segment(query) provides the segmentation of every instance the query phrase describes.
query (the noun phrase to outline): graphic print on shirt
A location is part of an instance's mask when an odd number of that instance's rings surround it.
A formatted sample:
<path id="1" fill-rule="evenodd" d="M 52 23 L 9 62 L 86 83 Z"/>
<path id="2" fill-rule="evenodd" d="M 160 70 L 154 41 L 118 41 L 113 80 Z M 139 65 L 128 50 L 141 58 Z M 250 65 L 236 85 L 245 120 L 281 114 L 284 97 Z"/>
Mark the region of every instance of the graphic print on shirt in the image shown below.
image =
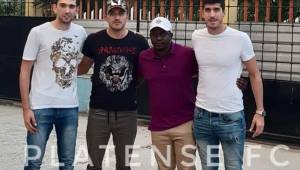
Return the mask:
<path id="1" fill-rule="evenodd" d="M 52 62 L 52 69 L 55 73 L 56 77 L 56 82 L 62 89 L 67 88 L 71 86 L 72 82 L 75 77 L 75 72 L 77 68 L 77 57 L 79 54 L 79 50 L 78 46 L 79 42 L 73 43 L 74 42 L 72 38 L 70 38 L 62 37 L 53 44 L 51 48 L 52 52 L 50 56 L 50 58 Z M 74 37 L 77 38 L 77 36 Z"/>
<path id="2" fill-rule="evenodd" d="M 105 62 L 104 63 L 100 68 L 99 75 L 100 80 L 104 83 L 109 91 L 113 92 L 126 90 L 133 79 L 132 74 L 132 70 L 133 68 L 126 59 L 126 57 L 119 55 L 112 55 L 108 57 L 107 57 Z"/>

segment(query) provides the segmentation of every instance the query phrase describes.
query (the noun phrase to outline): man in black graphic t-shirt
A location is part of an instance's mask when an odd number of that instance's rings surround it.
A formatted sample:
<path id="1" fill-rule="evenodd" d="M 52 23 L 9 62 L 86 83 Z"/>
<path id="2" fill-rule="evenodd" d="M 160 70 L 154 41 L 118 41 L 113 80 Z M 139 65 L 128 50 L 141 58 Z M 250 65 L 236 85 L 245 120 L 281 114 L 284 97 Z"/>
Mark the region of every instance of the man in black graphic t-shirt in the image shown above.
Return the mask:
<path id="1" fill-rule="evenodd" d="M 109 28 L 90 35 L 85 42 L 82 53 L 85 55 L 79 67 L 79 73 L 81 73 L 81 65 L 88 66 L 94 63 L 94 72 L 92 76 L 92 90 L 90 107 L 96 109 L 101 109 L 111 111 L 130 111 L 136 109 L 136 99 L 135 95 L 136 91 L 136 73 L 138 54 L 143 50 L 148 48 L 148 44 L 144 37 L 141 36 L 130 31 L 124 30 L 127 32 L 118 39 L 112 37 L 115 35 L 110 35 L 110 28 Z M 91 63 L 84 64 L 88 61 Z"/>
<path id="2" fill-rule="evenodd" d="M 110 135 L 112 134 L 115 147 L 116 159 L 116 169 L 121 170 L 130 169 L 130 166 L 125 164 L 130 161 L 130 157 L 126 157 L 126 146 L 133 145 L 135 139 L 137 128 L 137 118 L 135 111 L 137 107 L 136 96 L 136 92 L 137 66 L 139 53 L 149 47 L 145 38 L 128 30 L 125 26 L 128 18 L 126 4 L 125 0 L 120 0 L 117 2 L 109 0 L 108 4 L 106 20 L 109 25 L 107 29 L 89 35 L 84 44 L 82 52 L 85 55 L 79 65 L 78 74 L 85 74 L 94 63 L 94 71 L 92 77 L 92 91 L 90 99 L 90 109 L 86 135 L 89 154 L 91 161 L 86 169 L 102 169 L 102 162 L 105 151 L 105 145 L 107 145 Z"/>

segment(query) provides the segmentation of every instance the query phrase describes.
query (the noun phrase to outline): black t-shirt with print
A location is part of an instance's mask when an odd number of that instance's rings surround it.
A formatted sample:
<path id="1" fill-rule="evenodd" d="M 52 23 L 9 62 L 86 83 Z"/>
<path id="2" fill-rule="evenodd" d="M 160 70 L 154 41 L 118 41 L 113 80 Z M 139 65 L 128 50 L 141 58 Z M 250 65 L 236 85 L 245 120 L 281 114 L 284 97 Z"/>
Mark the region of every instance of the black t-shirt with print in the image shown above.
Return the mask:
<path id="1" fill-rule="evenodd" d="M 92 58 L 94 61 L 94 71 L 92 77 L 92 90 L 90 100 L 90 107 L 93 108 L 103 109 L 111 111 L 120 111 L 135 110 L 137 106 L 136 97 L 136 89 L 137 67 L 139 53 L 143 50 L 149 48 L 147 41 L 143 36 L 129 31 L 126 37 L 122 39 L 112 39 L 107 33 L 105 29 L 96 33 L 90 34 L 85 41 L 82 52 L 86 56 Z"/>

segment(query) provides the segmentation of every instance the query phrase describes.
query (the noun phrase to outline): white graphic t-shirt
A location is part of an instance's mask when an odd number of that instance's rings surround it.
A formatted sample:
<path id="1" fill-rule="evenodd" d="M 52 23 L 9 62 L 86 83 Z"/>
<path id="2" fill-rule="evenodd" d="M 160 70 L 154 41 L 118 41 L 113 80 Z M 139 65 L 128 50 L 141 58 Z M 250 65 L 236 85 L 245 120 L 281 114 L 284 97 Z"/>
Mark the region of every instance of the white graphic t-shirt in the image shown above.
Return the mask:
<path id="1" fill-rule="evenodd" d="M 30 98 L 31 109 L 54 108 L 69 108 L 78 106 L 77 87 L 77 69 L 78 59 L 81 55 L 81 49 L 84 41 L 87 35 L 83 27 L 72 23 L 68 30 L 64 31 L 56 29 L 49 21 L 32 29 L 29 34 L 25 47 L 23 55 L 23 60 L 35 61 L 31 83 Z"/>

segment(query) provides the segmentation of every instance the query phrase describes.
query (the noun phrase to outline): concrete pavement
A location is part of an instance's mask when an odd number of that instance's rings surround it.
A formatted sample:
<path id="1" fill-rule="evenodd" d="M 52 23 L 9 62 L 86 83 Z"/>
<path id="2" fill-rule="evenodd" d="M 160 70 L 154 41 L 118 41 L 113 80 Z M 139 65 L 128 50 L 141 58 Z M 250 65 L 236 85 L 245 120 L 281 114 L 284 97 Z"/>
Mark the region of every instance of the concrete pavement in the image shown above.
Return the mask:
<path id="1" fill-rule="evenodd" d="M 17 106 L 7 105 L 2 104 L 0 107 L 0 155 L 0 170 L 19 170 L 23 168 L 26 141 L 26 132 L 23 123 L 21 108 Z M 300 170 L 300 150 L 289 148 L 288 146 L 256 144 L 258 143 L 247 142 L 245 147 L 244 166 L 245 170 L 259 169 L 270 170 Z M 138 126 L 138 132 L 135 144 L 134 155 L 132 162 L 135 166 L 132 170 L 155 170 L 156 166 L 150 144 L 151 139 L 150 137 L 150 133 L 145 126 Z M 85 133 L 87 121 L 87 117 L 81 115 L 79 119 L 79 123 L 77 143 L 76 162 L 75 170 L 84 170 L 88 161 L 85 138 Z M 53 131 L 48 142 L 46 154 L 44 160 L 43 170 L 53 170 L 58 169 L 55 165 L 57 164 L 55 132 Z M 113 149 L 109 149 L 106 153 L 104 164 L 104 170 L 114 170 L 115 162 Z M 201 170 L 199 158 L 197 155 L 196 166 L 197 164 L 197 170 Z M 219 169 L 224 169 L 224 166 Z M 110 140 L 110 146 L 112 143 Z"/>

